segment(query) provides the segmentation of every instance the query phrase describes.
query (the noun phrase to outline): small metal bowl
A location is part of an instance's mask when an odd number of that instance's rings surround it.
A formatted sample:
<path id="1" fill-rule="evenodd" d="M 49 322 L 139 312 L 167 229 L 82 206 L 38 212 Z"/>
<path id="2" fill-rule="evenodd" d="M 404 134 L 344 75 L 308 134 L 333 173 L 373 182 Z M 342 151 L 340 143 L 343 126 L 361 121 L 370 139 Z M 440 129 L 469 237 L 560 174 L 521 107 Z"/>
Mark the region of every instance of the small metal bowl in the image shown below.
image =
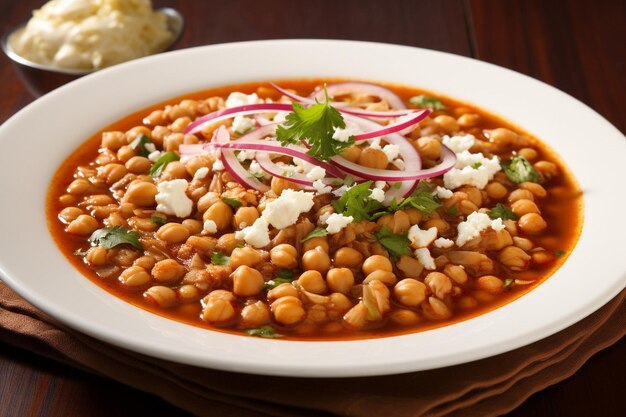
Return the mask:
<path id="1" fill-rule="evenodd" d="M 7 33 L 2 37 L 1 44 L 2 50 L 12 61 L 18 76 L 26 88 L 33 96 L 38 97 L 66 83 L 74 80 L 88 74 L 98 71 L 98 69 L 86 70 L 76 70 L 37 63 L 24 58 L 16 53 L 11 46 L 9 41 L 12 35 L 24 27 L 27 22 L 25 22 Z M 166 14 L 168 30 L 173 34 L 172 41 L 168 47 L 161 51 L 155 53 L 159 53 L 172 50 L 182 36 L 184 25 L 184 18 L 178 11 L 172 8 L 161 8 L 156 11 Z"/>

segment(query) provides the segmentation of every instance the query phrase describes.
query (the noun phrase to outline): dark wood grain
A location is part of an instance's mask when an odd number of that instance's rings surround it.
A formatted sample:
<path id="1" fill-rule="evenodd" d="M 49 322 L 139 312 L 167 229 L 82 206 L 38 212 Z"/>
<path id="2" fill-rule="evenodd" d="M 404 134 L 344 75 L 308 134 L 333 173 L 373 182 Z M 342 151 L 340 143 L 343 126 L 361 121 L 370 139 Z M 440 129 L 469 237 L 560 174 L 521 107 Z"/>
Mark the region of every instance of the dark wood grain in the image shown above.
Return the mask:
<path id="1" fill-rule="evenodd" d="M 244 1 L 153 0 L 157 7 L 167 6 L 179 9 L 187 19 L 187 29 L 178 47 L 257 39 L 292 38 L 330 38 L 367 40 L 411 45 L 471 56 L 525 73 L 560 88 L 591 106 L 622 130 L 626 131 L 626 64 L 626 3 L 622 0 L 597 2 L 578 0 L 560 1 L 492 0 L 366 1 L 362 0 Z M 0 332 L 0 417 L 27 416 L 55 417 L 92 416 L 188 416 L 160 399 L 117 383 L 64 366 L 3 344 Z M 626 339 L 596 355 L 572 378 L 534 395 L 508 417 L 563 416 L 574 417 L 593 416 L 618 417 L 626 408 L 626 397 L 622 394 L 626 381 Z M 0 123 L 5 120 L 33 99 L 22 86 L 8 59 L 0 55 Z M 4 32 L 28 18 L 31 10 L 43 4 L 43 0 L 0 1 L 0 31 Z"/>

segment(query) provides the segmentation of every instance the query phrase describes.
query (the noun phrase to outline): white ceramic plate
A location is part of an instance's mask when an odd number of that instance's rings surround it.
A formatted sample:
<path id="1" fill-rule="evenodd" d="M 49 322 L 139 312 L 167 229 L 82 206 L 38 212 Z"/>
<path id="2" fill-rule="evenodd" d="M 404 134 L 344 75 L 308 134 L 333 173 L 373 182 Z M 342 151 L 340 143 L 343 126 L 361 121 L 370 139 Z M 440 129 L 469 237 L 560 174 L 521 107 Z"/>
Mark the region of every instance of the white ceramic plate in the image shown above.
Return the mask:
<path id="1" fill-rule="evenodd" d="M 623 288 L 626 282 L 626 226 L 621 209 L 626 206 L 623 163 L 626 158 L 626 140 L 622 134 L 590 108 L 550 86 L 514 72 L 485 63 L 453 55 L 408 47 L 347 41 L 291 40 L 226 44 L 177 51 L 135 61 L 95 73 L 63 87 L 29 105 L 0 127 L 0 271 L 5 281 L 21 295 L 47 313 L 75 329 L 124 348 L 165 359 L 205 367 L 260 374 L 317 377 L 363 376 L 407 372 L 458 364 L 498 354 L 544 338 L 580 320 L 602 306 Z M 576 175 L 585 194 L 585 224 L 579 243 L 563 267 L 543 284 L 520 299 L 483 316 L 443 328 L 405 336 L 359 341 L 321 342 L 295 342 L 236 336 L 192 327 L 151 314 L 114 297 L 77 272 L 57 249 L 46 227 L 44 200 L 51 176 L 66 156 L 95 131 L 138 109 L 181 94 L 220 85 L 250 81 L 301 77 L 336 77 L 370 79 L 417 86 L 477 104 L 521 126 L 549 143 L 563 158 Z"/>

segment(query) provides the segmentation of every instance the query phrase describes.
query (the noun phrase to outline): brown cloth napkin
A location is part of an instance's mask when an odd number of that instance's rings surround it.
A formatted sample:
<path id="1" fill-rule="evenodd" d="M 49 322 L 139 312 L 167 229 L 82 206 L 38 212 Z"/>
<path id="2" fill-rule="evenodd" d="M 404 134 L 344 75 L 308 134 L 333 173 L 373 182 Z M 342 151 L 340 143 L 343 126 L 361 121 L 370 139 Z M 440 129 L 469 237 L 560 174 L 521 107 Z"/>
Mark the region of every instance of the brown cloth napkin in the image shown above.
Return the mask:
<path id="1" fill-rule="evenodd" d="M 589 317 L 550 337 L 522 348 L 490 358 L 452 367 L 420 372 L 380 377 L 330 379 L 312 379 L 257 376 L 197 368 L 148 357 L 109 345 L 62 326 L 29 304 L 0 281 L 0 329 L 0 338 L 6 342 L 87 371 L 108 377 L 141 390 L 156 394 L 173 404 L 199 416 L 218 416 L 231 415 L 247 417 L 268 416 L 413 416 L 445 417 L 452 416 L 497 416 L 512 410 L 534 393 L 565 379 L 577 371 L 589 357 L 619 340 L 626 332 L 626 290 Z"/>

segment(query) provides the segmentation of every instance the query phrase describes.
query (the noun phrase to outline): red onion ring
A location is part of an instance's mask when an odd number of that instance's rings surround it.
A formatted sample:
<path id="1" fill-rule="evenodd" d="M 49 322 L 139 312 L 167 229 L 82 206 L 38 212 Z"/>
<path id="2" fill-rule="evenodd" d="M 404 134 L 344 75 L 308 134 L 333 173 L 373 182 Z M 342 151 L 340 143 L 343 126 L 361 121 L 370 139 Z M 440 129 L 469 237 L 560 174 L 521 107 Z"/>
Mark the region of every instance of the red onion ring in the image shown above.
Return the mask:
<path id="1" fill-rule="evenodd" d="M 417 112 L 408 119 L 404 121 L 397 123 L 398 122 L 385 126 L 384 128 L 376 130 L 361 134 L 355 135 L 355 139 L 358 141 L 371 139 L 402 131 L 412 127 L 416 125 L 421 121 L 427 117 L 431 112 L 429 109 L 424 109 L 424 110 Z"/>
<path id="2" fill-rule="evenodd" d="M 293 110 L 292 105 L 283 103 L 261 103 L 257 104 L 252 104 L 219 110 L 199 118 L 187 126 L 184 132 L 186 134 L 192 134 L 200 131 L 209 124 L 241 115 L 245 115 L 271 112 L 286 111 L 290 112 Z"/>
<path id="3" fill-rule="evenodd" d="M 392 91 L 379 85 L 363 82 L 343 82 L 341 83 L 331 84 L 326 87 L 326 90 L 329 96 L 333 97 L 348 94 L 361 94 L 378 97 L 385 101 L 394 109 L 407 109 L 402 99 Z M 310 98 L 313 99 L 322 100 L 325 98 L 323 89 L 313 93 Z"/>

